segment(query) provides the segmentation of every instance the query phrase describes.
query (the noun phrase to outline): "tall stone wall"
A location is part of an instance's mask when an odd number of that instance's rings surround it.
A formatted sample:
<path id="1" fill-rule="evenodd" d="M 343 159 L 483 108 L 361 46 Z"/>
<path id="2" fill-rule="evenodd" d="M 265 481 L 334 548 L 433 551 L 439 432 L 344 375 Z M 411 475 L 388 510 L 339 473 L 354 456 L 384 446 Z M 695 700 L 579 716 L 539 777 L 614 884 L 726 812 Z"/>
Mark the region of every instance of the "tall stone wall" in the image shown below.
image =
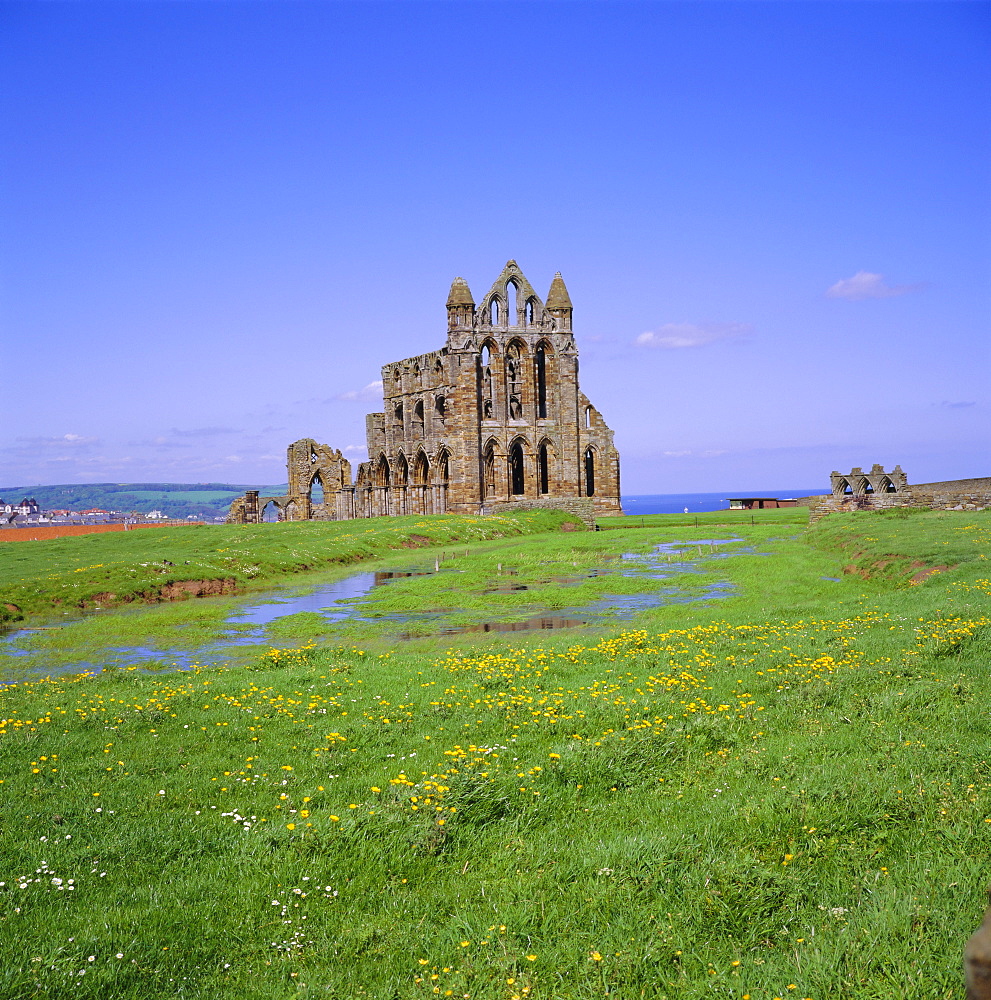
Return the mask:
<path id="1" fill-rule="evenodd" d="M 352 487 L 349 466 L 339 453 L 308 438 L 290 445 L 288 458 L 290 490 L 287 498 L 257 498 L 257 510 L 249 503 L 235 500 L 229 520 L 241 523 L 262 518 L 266 504 L 275 504 L 284 519 L 336 519 L 445 513 L 469 514 L 519 508 L 520 503 L 549 507 L 582 498 L 597 515 L 621 514 L 619 458 L 609 426 L 580 389 L 578 352 L 572 329 L 573 306 L 560 273 L 554 276 L 546 302 L 541 300 L 514 260 L 510 260 L 477 307 L 465 279 L 454 280 L 447 302 L 448 341 L 441 349 L 383 366 L 383 410 L 365 417 L 369 460 L 360 464 Z M 310 493 L 316 480 L 324 486 L 323 504 L 313 504 Z"/>

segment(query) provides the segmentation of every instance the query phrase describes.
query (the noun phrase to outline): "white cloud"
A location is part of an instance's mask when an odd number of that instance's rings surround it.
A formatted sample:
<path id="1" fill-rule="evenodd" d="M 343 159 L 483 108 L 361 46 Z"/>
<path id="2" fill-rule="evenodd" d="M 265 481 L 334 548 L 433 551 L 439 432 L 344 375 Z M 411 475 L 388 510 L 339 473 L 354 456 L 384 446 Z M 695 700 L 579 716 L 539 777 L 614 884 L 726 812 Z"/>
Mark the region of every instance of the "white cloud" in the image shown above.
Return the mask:
<path id="1" fill-rule="evenodd" d="M 358 454 L 365 455 L 367 452 L 367 447 L 364 445 L 346 445 L 343 449 L 343 454 Z"/>
<path id="2" fill-rule="evenodd" d="M 895 297 L 921 288 L 921 285 L 903 285 L 893 286 L 884 284 L 884 275 L 865 271 L 859 271 L 850 278 L 840 280 L 825 291 L 826 297 L 858 301 L 866 299 Z"/>
<path id="3" fill-rule="evenodd" d="M 701 346 L 716 341 L 736 338 L 753 332 L 753 326 L 745 323 L 667 323 L 655 330 L 642 333 L 635 340 L 635 346 L 664 349 L 677 349 Z"/>
<path id="4" fill-rule="evenodd" d="M 342 400 L 363 400 L 376 399 L 380 397 L 383 388 L 383 384 L 381 380 L 377 380 L 366 385 L 362 388 L 358 390 L 351 390 L 338 394 L 335 398 Z"/>

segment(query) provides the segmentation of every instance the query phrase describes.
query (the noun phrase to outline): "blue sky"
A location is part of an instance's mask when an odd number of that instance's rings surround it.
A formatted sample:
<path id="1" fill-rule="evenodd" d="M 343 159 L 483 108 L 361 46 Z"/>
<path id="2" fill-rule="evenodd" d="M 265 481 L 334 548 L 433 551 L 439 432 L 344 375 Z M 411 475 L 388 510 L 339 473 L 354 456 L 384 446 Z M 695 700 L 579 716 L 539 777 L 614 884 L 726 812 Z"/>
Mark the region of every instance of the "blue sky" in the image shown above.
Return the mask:
<path id="1" fill-rule="evenodd" d="M 0 322 L 0 485 L 106 481 L 283 482 L 285 445 L 308 435 L 363 457 L 364 413 L 377 408 L 374 384 L 382 364 L 442 346 L 450 280 L 463 274 L 478 297 L 513 257 L 542 295 L 559 269 L 573 298 L 584 389 L 616 432 L 626 493 L 827 487 L 830 469 L 901 463 L 912 482 L 991 475 L 991 140 L 991 7 L 986 3 L 428 2 L 395 3 L 6 3 L 0 6 Z"/>

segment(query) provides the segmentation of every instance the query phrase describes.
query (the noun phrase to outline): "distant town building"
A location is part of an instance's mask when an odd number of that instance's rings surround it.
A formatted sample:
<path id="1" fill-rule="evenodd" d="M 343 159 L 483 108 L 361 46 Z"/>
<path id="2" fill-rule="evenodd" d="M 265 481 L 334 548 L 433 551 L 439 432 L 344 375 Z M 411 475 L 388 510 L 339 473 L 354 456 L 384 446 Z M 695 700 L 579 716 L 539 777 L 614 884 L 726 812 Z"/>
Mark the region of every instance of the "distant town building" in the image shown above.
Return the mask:
<path id="1" fill-rule="evenodd" d="M 27 516 L 38 515 L 41 511 L 40 506 L 34 498 L 24 498 L 17 504 L 13 505 L 12 512 L 21 516 Z"/>

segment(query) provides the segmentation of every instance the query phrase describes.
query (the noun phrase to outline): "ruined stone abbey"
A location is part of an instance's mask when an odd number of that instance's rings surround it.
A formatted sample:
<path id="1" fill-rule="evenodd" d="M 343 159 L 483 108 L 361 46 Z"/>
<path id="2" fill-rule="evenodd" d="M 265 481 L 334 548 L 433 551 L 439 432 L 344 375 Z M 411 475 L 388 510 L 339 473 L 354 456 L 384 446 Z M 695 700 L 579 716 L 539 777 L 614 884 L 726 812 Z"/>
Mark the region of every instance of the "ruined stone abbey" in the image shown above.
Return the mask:
<path id="1" fill-rule="evenodd" d="M 540 299 L 514 260 L 510 261 L 477 306 L 464 278 L 455 278 L 447 302 L 447 342 L 439 350 L 385 365 L 382 369 L 384 411 L 365 417 L 369 460 L 360 464 L 353 484 L 350 464 L 340 451 L 306 438 L 288 448 L 288 495 L 264 498 L 252 490 L 231 504 L 229 523 L 257 523 L 265 519 L 265 508 L 277 509 L 279 520 L 341 520 L 389 515 L 476 514 L 531 507 L 560 507 L 586 517 L 621 514 L 619 463 L 612 432 L 579 387 L 578 352 L 572 330 L 572 304 L 560 272 L 555 275 L 545 302 Z"/>

